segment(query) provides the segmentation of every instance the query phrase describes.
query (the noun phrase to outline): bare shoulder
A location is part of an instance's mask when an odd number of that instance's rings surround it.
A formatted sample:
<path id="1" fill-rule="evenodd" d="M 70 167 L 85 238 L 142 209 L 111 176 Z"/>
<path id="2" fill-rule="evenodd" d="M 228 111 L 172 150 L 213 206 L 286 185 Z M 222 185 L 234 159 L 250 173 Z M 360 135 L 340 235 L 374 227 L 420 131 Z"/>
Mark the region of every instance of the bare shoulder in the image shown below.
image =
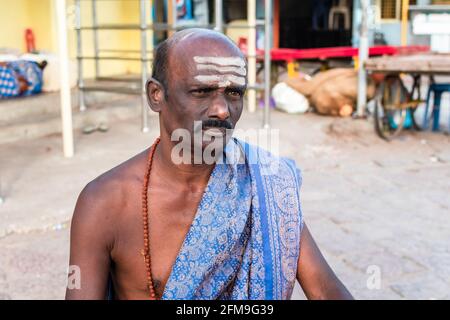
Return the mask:
<path id="1" fill-rule="evenodd" d="M 146 151 L 144 151 L 102 174 L 87 184 L 81 192 L 78 198 L 72 221 L 72 228 L 75 224 L 85 226 L 83 230 L 95 230 L 97 234 L 103 231 L 109 234 L 113 233 L 114 223 L 116 220 L 116 215 L 126 207 L 129 200 L 129 195 L 134 194 L 142 183 L 142 173 L 145 169 L 146 159 Z"/>
<path id="2" fill-rule="evenodd" d="M 92 201 L 99 205 L 107 206 L 114 205 L 115 208 L 121 202 L 129 189 L 134 187 L 136 183 L 142 181 L 143 170 L 145 170 L 146 159 L 145 155 L 147 151 L 145 151 L 138 154 L 115 167 L 107 171 L 88 183 L 82 191 L 79 197 L 83 200 Z"/>

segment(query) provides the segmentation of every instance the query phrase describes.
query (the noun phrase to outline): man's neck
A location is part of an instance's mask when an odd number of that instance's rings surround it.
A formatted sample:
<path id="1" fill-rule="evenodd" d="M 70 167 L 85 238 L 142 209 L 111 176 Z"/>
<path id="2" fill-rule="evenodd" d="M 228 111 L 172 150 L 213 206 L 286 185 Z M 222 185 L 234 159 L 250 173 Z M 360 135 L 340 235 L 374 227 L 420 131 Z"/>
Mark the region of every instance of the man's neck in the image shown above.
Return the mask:
<path id="1" fill-rule="evenodd" d="M 160 174 L 170 181 L 176 182 L 178 184 L 195 186 L 193 185 L 203 186 L 207 184 L 211 173 L 214 167 L 214 164 L 183 164 L 185 163 L 175 164 L 172 160 L 172 150 L 173 146 L 172 141 L 162 138 L 154 154 L 154 164 L 156 161 L 156 166 L 161 170 Z"/>

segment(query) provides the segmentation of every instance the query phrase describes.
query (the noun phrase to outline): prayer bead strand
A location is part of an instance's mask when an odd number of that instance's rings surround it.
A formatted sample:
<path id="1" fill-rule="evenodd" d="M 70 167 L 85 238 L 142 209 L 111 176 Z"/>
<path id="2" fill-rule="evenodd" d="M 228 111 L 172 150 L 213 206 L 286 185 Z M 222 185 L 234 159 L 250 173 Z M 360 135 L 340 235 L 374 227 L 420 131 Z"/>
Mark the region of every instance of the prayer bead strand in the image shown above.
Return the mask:
<path id="1" fill-rule="evenodd" d="M 146 173 L 144 177 L 144 180 L 142 192 L 142 213 L 143 223 L 144 245 L 144 249 L 143 251 L 146 269 L 146 276 L 147 286 L 151 299 L 157 299 L 153 282 L 151 271 L 150 251 L 149 240 L 149 230 L 148 199 L 148 192 L 150 176 L 153 161 L 154 153 L 159 142 L 160 142 L 160 138 L 158 137 L 150 149 L 147 166 Z"/>

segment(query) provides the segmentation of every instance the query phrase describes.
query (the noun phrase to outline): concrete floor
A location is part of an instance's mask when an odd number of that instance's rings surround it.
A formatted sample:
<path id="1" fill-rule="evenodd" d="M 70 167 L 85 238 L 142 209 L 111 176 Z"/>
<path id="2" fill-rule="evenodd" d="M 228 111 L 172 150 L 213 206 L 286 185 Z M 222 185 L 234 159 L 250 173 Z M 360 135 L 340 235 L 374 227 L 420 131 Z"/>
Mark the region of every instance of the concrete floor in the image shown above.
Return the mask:
<path id="1" fill-rule="evenodd" d="M 272 115 L 272 127 L 280 129 L 280 153 L 295 159 L 303 171 L 302 203 L 305 220 L 329 263 L 357 299 L 450 299 L 450 136 L 443 134 L 405 132 L 398 140 L 388 143 L 377 138 L 369 121 L 323 117 L 312 114 L 290 115 L 274 111 Z M 145 135 L 139 132 L 139 118 L 112 122 L 107 133 L 96 132 L 90 135 L 76 134 L 76 155 L 71 159 L 62 158 L 60 135 L 55 135 L 32 140 L 0 145 L 0 183 L 5 202 L 0 205 L 0 299 L 62 299 L 64 295 L 69 243 L 69 224 L 77 196 L 84 185 L 98 175 L 149 146 L 157 135 L 157 117 L 151 117 L 151 131 Z M 258 128 L 261 123 L 261 113 L 253 114 L 244 113 L 239 126 L 243 128 Z M 374 288 L 372 279 L 379 274 L 380 287 Z M 297 286 L 293 298 L 302 299 L 303 295 Z"/>

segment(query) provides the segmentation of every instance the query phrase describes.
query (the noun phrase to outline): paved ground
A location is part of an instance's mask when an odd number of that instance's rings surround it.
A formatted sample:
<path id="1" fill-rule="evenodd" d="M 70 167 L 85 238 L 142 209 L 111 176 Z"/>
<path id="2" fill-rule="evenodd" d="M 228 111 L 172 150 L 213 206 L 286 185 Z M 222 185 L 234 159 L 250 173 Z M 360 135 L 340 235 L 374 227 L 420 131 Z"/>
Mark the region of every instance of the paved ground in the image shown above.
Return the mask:
<path id="1" fill-rule="evenodd" d="M 365 299 L 450 299 L 450 136 L 442 134 L 420 133 L 406 133 L 399 139 L 390 143 L 377 139 L 369 121 L 322 117 L 311 114 L 291 115 L 275 112 L 271 115 L 273 127 L 281 129 L 281 154 L 294 158 L 303 170 L 304 180 L 302 196 L 305 219 L 312 233 L 332 267 L 356 298 Z M 90 135 L 76 134 L 76 156 L 65 160 L 61 155 L 61 140 L 59 136 L 52 136 L 36 140 L 0 146 L 0 182 L 5 201 L 0 207 L 0 299 L 63 299 L 65 290 L 65 275 L 68 262 L 69 231 L 68 226 L 78 193 L 89 180 L 150 145 L 157 134 L 157 119 L 152 117 L 152 130 L 147 134 L 139 133 L 139 119 L 110 123 L 111 129 L 106 133 L 97 132 Z M 241 128 L 258 127 L 261 122 L 261 114 L 244 114 L 240 124 Z M 293 298 L 304 298 L 297 287 Z"/>

